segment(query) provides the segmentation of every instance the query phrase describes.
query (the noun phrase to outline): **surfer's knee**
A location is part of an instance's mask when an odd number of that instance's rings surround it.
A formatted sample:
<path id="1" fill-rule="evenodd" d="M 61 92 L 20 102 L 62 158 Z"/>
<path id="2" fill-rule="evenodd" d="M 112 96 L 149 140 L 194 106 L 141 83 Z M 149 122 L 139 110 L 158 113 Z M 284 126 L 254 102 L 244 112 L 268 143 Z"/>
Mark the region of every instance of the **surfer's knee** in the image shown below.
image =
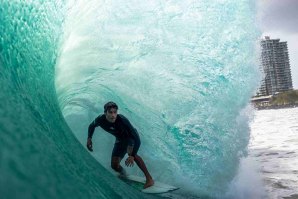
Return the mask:
<path id="1" fill-rule="evenodd" d="M 111 162 L 111 168 L 116 171 L 120 171 L 121 169 L 120 168 L 120 164 L 117 162 Z"/>
<path id="2" fill-rule="evenodd" d="M 111 163 L 111 167 L 112 169 L 117 171 L 118 169 L 119 171 L 119 165 L 115 164 L 116 163 Z"/>

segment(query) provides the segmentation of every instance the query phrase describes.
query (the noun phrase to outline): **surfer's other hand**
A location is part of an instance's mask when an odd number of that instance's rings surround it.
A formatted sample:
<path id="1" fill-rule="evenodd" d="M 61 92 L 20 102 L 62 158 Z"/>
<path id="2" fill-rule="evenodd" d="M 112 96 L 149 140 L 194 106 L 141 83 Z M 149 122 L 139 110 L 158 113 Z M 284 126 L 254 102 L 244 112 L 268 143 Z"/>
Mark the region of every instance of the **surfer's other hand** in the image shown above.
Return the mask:
<path id="1" fill-rule="evenodd" d="M 132 156 L 130 156 L 126 159 L 125 164 L 127 167 L 132 167 L 134 164 L 134 157 Z"/>
<path id="2" fill-rule="evenodd" d="M 88 138 L 87 141 L 87 146 L 88 150 L 92 152 L 93 150 L 92 146 L 92 142 L 91 138 Z"/>

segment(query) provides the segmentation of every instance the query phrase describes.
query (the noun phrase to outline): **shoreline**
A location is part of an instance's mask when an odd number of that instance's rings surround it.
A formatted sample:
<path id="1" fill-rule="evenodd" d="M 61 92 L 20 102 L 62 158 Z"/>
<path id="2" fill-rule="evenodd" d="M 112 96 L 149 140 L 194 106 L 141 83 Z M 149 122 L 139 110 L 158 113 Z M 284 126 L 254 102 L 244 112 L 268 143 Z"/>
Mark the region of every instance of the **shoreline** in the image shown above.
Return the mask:
<path id="1" fill-rule="evenodd" d="M 276 109 L 280 109 L 293 108 L 297 108 L 298 106 L 298 104 L 287 104 L 283 105 L 272 105 L 262 106 L 258 106 L 254 105 L 254 107 L 258 110 L 265 110 Z"/>
<path id="2" fill-rule="evenodd" d="M 298 107 L 298 90 L 288 90 L 290 91 L 286 91 L 270 95 L 264 96 L 254 96 L 251 100 L 251 102 L 255 108 L 259 110 L 270 109 L 276 109 L 293 108 Z"/>

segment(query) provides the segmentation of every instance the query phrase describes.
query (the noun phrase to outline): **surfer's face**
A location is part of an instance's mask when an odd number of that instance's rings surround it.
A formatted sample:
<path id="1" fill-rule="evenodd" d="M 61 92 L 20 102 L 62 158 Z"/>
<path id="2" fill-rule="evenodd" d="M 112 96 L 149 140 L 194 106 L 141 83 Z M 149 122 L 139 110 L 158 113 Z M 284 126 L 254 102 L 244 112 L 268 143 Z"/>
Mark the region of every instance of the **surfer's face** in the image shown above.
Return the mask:
<path id="1" fill-rule="evenodd" d="M 117 109 L 116 108 L 112 108 L 108 110 L 107 110 L 105 114 L 106 116 L 106 118 L 109 122 L 114 123 L 116 121 L 117 115 Z"/>

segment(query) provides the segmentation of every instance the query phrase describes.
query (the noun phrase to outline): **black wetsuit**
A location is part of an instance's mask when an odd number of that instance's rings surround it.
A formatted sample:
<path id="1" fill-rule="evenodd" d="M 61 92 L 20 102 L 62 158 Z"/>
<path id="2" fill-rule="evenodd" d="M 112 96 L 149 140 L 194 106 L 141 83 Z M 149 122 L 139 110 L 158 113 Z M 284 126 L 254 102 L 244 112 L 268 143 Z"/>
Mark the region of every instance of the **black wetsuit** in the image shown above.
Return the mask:
<path id="1" fill-rule="evenodd" d="M 89 125 L 88 132 L 88 138 L 92 138 L 95 128 L 99 126 L 106 131 L 116 137 L 116 142 L 115 142 L 112 154 L 113 158 L 115 156 L 122 158 L 123 158 L 127 151 L 127 147 L 129 146 L 133 146 L 133 150 L 131 155 L 134 156 L 136 155 L 140 146 L 140 140 L 139 135 L 137 131 L 131 124 L 127 118 L 120 114 L 118 114 L 116 119 L 114 123 L 111 123 L 107 120 L 105 115 L 104 114 L 99 116 Z"/>

